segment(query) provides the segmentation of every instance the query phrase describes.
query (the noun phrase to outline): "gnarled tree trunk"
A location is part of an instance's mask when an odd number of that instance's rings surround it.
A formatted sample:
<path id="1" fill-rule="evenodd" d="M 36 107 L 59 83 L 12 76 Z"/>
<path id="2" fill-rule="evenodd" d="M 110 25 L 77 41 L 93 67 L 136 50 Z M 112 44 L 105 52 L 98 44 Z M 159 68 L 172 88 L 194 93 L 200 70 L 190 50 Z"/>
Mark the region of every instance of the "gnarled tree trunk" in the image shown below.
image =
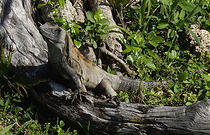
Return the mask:
<path id="1" fill-rule="evenodd" d="M 2 41 L 5 46 L 5 52 L 11 50 L 13 50 L 12 61 L 12 65 L 19 69 L 18 71 L 21 71 L 25 73 L 30 76 L 37 76 L 41 75 L 46 72 L 46 65 L 48 60 L 47 53 L 47 45 L 36 26 L 33 19 L 31 15 L 33 14 L 32 10 L 31 1 L 29 0 L 1 0 L 0 3 L 0 37 L 1 43 Z"/>

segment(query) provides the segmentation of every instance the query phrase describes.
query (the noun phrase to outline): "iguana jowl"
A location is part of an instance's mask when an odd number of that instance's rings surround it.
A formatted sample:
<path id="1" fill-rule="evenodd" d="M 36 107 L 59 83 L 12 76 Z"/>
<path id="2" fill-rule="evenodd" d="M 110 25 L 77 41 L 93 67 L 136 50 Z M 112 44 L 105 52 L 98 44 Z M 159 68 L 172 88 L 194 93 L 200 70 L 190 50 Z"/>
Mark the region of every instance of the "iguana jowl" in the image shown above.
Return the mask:
<path id="1" fill-rule="evenodd" d="M 107 96 L 115 97 L 118 94 L 114 91 L 125 90 L 135 90 L 139 89 L 140 85 L 147 88 L 153 88 L 158 86 L 165 87 L 167 86 L 165 82 L 148 82 L 137 80 L 129 79 L 124 77 L 120 77 L 116 75 L 110 74 L 106 72 L 102 69 L 95 65 L 94 65 L 82 55 L 74 45 L 68 33 L 63 29 L 56 25 L 53 25 L 49 23 L 45 23 L 44 25 L 40 26 L 40 31 L 44 38 L 47 42 L 48 46 L 48 59 L 51 66 L 54 72 L 58 72 L 59 75 L 66 79 L 74 82 L 77 89 L 83 92 L 86 92 L 86 88 L 90 88 L 94 89 L 97 87 L 103 88 L 106 92 Z"/>

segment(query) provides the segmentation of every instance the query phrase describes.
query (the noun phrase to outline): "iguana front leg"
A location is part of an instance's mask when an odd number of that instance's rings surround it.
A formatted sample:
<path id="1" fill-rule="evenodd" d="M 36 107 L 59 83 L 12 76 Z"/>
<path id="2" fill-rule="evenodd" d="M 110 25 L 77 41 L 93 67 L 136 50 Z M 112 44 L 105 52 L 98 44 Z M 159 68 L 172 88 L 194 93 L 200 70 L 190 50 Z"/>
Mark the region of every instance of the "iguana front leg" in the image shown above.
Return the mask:
<path id="1" fill-rule="evenodd" d="M 67 58 L 64 56 L 63 56 L 59 66 L 61 69 L 62 75 L 61 73 L 62 77 L 63 77 L 68 80 L 73 80 L 74 84 L 75 82 L 76 89 L 74 93 L 74 95 L 72 101 L 73 102 L 75 98 L 79 95 L 81 100 L 81 96 L 80 93 L 83 92 L 87 92 L 87 91 L 83 83 L 82 83 L 80 78 L 74 70 L 74 69 L 70 67 L 67 61 Z"/>

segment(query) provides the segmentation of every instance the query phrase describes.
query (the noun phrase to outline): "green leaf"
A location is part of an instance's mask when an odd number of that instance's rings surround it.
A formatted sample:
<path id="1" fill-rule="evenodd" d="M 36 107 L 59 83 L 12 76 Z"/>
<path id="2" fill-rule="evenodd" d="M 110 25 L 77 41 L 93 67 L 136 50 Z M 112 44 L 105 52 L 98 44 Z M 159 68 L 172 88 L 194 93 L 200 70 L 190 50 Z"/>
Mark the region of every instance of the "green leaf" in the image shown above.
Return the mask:
<path id="1" fill-rule="evenodd" d="M 155 59 L 159 61 L 160 62 L 162 62 L 162 59 L 155 53 L 151 50 L 148 50 L 148 54 L 154 58 Z"/>
<path id="2" fill-rule="evenodd" d="M 161 23 L 156 27 L 159 29 L 163 29 L 167 27 L 168 26 L 170 25 L 167 23 Z"/>
<path id="3" fill-rule="evenodd" d="M 75 39 L 74 38 L 74 43 L 77 48 L 80 48 L 82 44 L 81 42 Z"/>
<path id="4" fill-rule="evenodd" d="M 156 35 L 155 31 L 151 31 L 148 35 L 148 39 L 151 40 L 156 36 Z"/>
<path id="5" fill-rule="evenodd" d="M 24 85 L 19 83 L 20 82 L 15 82 L 17 86 L 23 89 L 26 95 L 27 95 L 27 91 Z M 18 90 L 18 89 L 17 88 L 17 90 Z"/>
<path id="6" fill-rule="evenodd" d="M 122 53 L 125 54 L 130 53 L 132 51 L 132 47 L 130 45 L 126 44 L 125 47 L 126 47 L 125 51 L 124 49 Z"/>
<path id="7" fill-rule="evenodd" d="M 168 58 L 173 59 L 177 58 L 178 56 L 177 52 L 174 50 L 172 50 L 172 51 L 168 53 Z"/>
<path id="8" fill-rule="evenodd" d="M 206 25 L 210 26 L 210 20 L 206 20 L 205 22 L 205 26 Z M 209 30 L 208 29 L 208 31 L 209 31 Z"/>
<path id="9" fill-rule="evenodd" d="M 194 104 L 192 102 L 188 102 L 184 105 L 188 106 Z"/>
<path id="10" fill-rule="evenodd" d="M 16 123 L 12 124 L 6 127 L 2 130 L 0 131 L 0 135 L 4 135 L 8 133 L 9 133 L 10 129 L 12 129 L 12 128 L 15 124 Z"/>
<path id="11" fill-rule="evenodd" d="M 91 43 L 95 49 L 97 48 L 97 44 L 95 40 L 93 39 L 91 39 Z"/>
<path id="12" fill-rule="evenodd" d="M 99 39 L 106 39 L 108 36 L 108 34 L 99 34 L 97 35 L 101 38 Z"/>
<path id="13" fill-rule="evenodd" d="M 153 70 L 157 69 L 156 68 L 156 67 L 152 62 L 148 62 L 146 65 L 147 67 Z"/>
<path id="14" fill-rule="evenodd" d="M 21 132 L 22 131 L 24 130 L 26 126 L 27 126 L 31 123 L 32 123 L 33 120 L 30 120 L 26 122 L 19 128 L 18 129 L 15 134 L 15 135 L 19 135 Z"/>
<path id="15" fill-rule="evenodd" d="M 188 74 L 185 70 L 185 72 L 181 72 L 178 76 L 178 80 L 181 82 L 187 79 L 188 78 Z"/>
<path id="16" fill-rule="evenodd" d="M 176 93 L 180 93 L 180 89 L 178 85 L 176 83 L 174 86 L 174 92 Z"/>
<path id="17" fill-rule="evenodd" d="M 108 23 L 110 21 L 108 19 L 104 18 L 102 19 L 100 19 L 98 23 L 102 25 L 104 25 Z"/>
<path id="18" fill-rule="evenodd" d="M 201 45 L 200 41 L 198 37 L 193 31 L 189 29 L 189 32 L 197 43 L 200 45 Z"/>
<path id="19" fill-rule="evenodd" d="M 131 102 L 129 100 L 129 96 L 126 92 L 120 91 L 119 96 L 120 96 L 120 100 L 125 101 L 127 103 Z"/>
<path id="20" fill-rule="evenodd" d="M 86 14 L 87 19 L 91 22 L 94 23 L 95 23 L 95 21 L 93 13 L 91 11 L 87 11 Z"/>
<path id="21" fill-rule="evenodd" d="M 169 6 L 173 4 L 172 0 L 160 0 L 160 2 L 161 2 L 165 5 Z"/>
<path id="22" fill-rule="evenodd" d="M 4 102 L 1 98 L 0 101 L 0 106 L 4 106 Z"/>
<path id="23" fill-rule="evenodd" d="M 210 74 L 206 75 L 207 74 L 202 74 L 202 77 L 205 81 L 210 82 Z"/>
<path id="24" fill-rule="evenodd" d="M 37 8 L 39 9 L 40 8 L 46 5 L 46 3 L 42 3 L 44 4 L 38 4 Z"/>
<path id="25" fill-rule="evenodd" d="M 179 18 L 179 11 L 175 12 L 173 21 L 172 22 L 172 23 L 177 24 L 179 21 L 178 16 Z"/>
<path id="26" fill-rule="evenodd" d="M 183 2 L 179 2 L 178 5 L 183 9 L 190 12 L 197 6 L 191 2 L 188 2 L 184 0 L 181 1 Z"/>
<path id="27" fill-rule="evenodd" d="M 148 42 L 156 48 L 158 44 L 159 43 L 163 43 L 165 41 L 162 37 L 158 36 L 154 37 L 151 41 Z"/>
<path id="28" fill-rule="evenodd" d="M 172 42 L 168 41 L 165 43 L 168 47 L 172 47 L 173 43 L 172 45 Z"/>
<path id="29" fill-rule="evenodd" d="M 87 130 L 89 133 L 90 129 L 90 121 L 88 121 Z"/>
<path id="30" fill-rule="evenodd" d="M 66 26 L 67 23 L 65 19 L 61 18 L 60 17 L 57 21 L 61 24 L 65 26 Z"/>
<path id="31" fill-rule="evenodd" d="M 91 31 L 93 29 L 92 26 L 86 26 L 85 31 Z"/>
<path id="32" fill-rule="evenodd" d="M 59 4 L 61 8 L 64 8 L 65 2 L 65 0 L 59 0 Z"/>
<path id="33" fill-rule="evenodd" d="M 107 70 L 108 71 L 106 72 L 111 73 L 111 71 L 112 71 L 110 67 L 108 65 Z"/>
<path id="34" fill-rule="evenodd" d="M 155 42 L 159 43 L 163 43 L 165 41 L 164 38 L 160 37 L 161 36 L 157 36 L 152 40 Z"/>
<path id="35" fill-rule="evenodd" d="M 158 45 L 158 43 L 153 41 L 149 41 L 149 42 L 152 46 L 156 48 Z"/>
<path id="36" fill-rule="evenodd" d="M 1 55 L 0 53 L 1 58 L 2 59 L 0 59 L 3 64 L 6 64 L 6 57 L 4 51 L 4 49 L 2 44 L 0 44 L 1 49 L 0 47 L 1 53 L 0 51 Z"/>
<path id="37" fill-rule="evenodd" d="M 183 20 L 185 16 L 185 12 L 184 9 L 182 9 L 179 16 L 180 19 Z"/>
<path id="38" fill-rule="evenodd" d="M 132 56 L 130 55 L 127 56 L 127 61 L 132 63 L 133 65 L 134 61 L 134 60 Z"/>
<path id="39" fill-rule="evenodd" d="M 16 114 L 24 109 L 21 107 L 15 107 L 15 112 Z"/>
<path id="40" fill-rule="evenodd" d="M 95 12 L 94 16 L 94 20 L 95 18 L 96 22 L 100 22 L 98 21 L 101 20 L 103 18 L 103 14 L 101 14 L 101 12 L 100 8 Z"/>
<path id="41" fill-rule="evenodd" d="M 167 34 L 167 38 L 170 38 L 170 35 L 172 31 L 169 27 Z"/>
<path id="42" fill-rule="evenodd" d="M 64 127 L 65 125 L 64 121 L 62 120 L 60 120 L 59 123 L 60 127 Z"/>

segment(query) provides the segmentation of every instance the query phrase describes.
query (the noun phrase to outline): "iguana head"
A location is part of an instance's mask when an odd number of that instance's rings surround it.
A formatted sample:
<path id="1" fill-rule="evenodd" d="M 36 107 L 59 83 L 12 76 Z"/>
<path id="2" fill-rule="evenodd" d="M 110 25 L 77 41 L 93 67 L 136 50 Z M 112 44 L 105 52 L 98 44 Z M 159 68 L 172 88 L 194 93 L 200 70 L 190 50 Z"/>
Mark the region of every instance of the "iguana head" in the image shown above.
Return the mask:
<path id="1" fill-rule="evenodd" d="M 44 38 L 47 43 L 48 47 L 48 56 L 49 62 L 53 62 L 54 63 L 58 62 L 63 55 L 65 50 L 66 40 L 67 40 L 66 31 L 58 26 L 57 25 L 53 25 L 49 23 L 45 23 L 45 24 L 40 26 L 39 28 L 40 32 Z"/>

